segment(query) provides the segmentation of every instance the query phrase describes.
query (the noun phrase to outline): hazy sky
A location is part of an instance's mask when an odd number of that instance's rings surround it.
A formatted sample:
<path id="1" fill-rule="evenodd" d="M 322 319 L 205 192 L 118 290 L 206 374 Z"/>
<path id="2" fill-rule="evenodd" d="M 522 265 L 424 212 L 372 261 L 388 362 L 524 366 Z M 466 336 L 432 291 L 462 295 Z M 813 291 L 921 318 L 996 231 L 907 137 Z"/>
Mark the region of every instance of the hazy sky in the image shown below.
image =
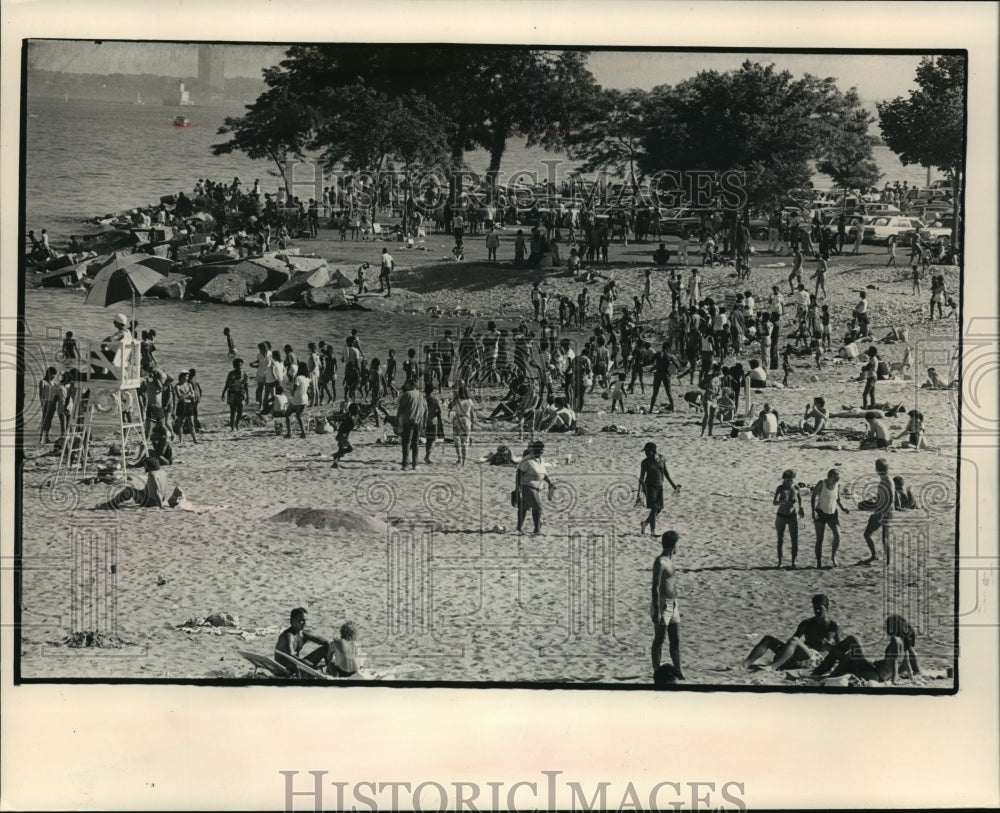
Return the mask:
<path id="1" fill-rule="evenodd" d="M 673 84 L 706 69 L 724 71 L 736 68 L 747 58 L 765 63 L 772 62 L 798 76 L 808 72 L 821 77 L 834 76 L 842 90 L 856 85 L 862 98 L 871 101 L 905 95 L 913 86 L 914 72 L 920 57 L 908 55 L 776 54 L 662 52 L 591 52 L 589 66 L 602 86 L 619 88 L 637 87 L 647 89 L 660 84 Z M 193 45 L 166 43 L 73 42 L 69 41 L 33 41 L 29 48 L 29 67 L 83 73 L 157 73 L 176 76 L 194 75 L 197 71 L 197 47 Z M 226 75 L 260 77 L 260 69 L 281 60 L 284 52 L 283 46 L 246 45 L 227 46 Z"/>

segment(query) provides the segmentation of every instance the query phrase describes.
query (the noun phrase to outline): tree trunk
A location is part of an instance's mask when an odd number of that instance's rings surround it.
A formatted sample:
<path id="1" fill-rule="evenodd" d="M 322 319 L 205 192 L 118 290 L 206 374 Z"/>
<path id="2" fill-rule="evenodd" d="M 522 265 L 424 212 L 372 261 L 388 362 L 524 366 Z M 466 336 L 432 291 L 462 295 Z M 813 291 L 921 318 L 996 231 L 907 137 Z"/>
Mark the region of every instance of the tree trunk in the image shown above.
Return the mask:
<path id="1" fill-rule="evenodd" d="M 964 182 L 964 176 L 960 169 L 951 169 L 946 173 L 951 183 L 953 200 L 953 224 L 951 238 L 953 249 L 956 252 L 963 247 L 959 246 L 958 238 L 960 233 L 960 198 L 961 186 Z"/>
<path id="2" fill-rule="evenodd" d="M 269 149 L 268 154 L 277 167 L 281 180 L 289 199 L 293 196 L 285 170 L 285 162 L 280 160 L 276 154 Z"/>

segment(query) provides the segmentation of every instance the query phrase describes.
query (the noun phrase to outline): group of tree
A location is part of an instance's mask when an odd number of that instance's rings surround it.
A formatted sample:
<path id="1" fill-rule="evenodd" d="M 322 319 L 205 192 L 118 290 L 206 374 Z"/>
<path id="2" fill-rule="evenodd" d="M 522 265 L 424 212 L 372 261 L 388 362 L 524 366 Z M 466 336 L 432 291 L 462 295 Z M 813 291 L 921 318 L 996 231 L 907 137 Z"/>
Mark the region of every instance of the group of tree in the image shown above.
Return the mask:
<path id="1" fill-rule="evenodd" d="M 952 244 L 959 245 L 961 213 L 960 204 L 965 175 L 966 77 L 966 63 L 963 55 L 945 54 L 940 56 L 924 58 L 917 69 L 915 79 L 918 87 L 910 92 L 907 98 L 900 97 L 878 104 L 880 127 L 887 146 L 898 155 L 902 163 L 936 168 L 944 173 L 951 186 L 953 207 Z"/>
<path id="2" fill-rule="evenodd" d="M 721 172 L 740 173 L 744 205 L 759 212 L 781 205 L 791 190 L 808 187 L 814 169 L 826 174 L 847 191 L 869 189 L 879 181 L 870 126 L 875 119 L 863 107 L 855 89 L 840 91 L 834 78 L 799 76 L 751 60 L 729 72 L 703 71 L 676 85 L 625 91 L 601 88 L 587 68 L 586 51 L 464 47 L 318 45 L 292 47 L 282 63 L 263 72 L 267 89 L 242 117 L 228 118 L 219 132 L 231 138 L 212 147 L 216 154 L 238 151 L 275 162 L 281 174 L 289 159 L 318 154 L 326 170 L 436 169 L 448 173 L 462 168 L 465 152 L 481 148 L 489 153 L 488 173 L 498 172 L 510 136 L 525 135 L 527 145 L 564 150 L 587 172 L 601 170 L 641 181 L 664 173 Z M 921 90 L 879 106 L 883 136 L 904 162 L 940 166 L 958 185 L 963 157 L 964 65 L 956 56 L 921 65 L 917 78 Z"/>
<path id="3" fill-rule="evenodd" d="M 525 134 L 527 146 L 564 147 L 566 135 L 579 124 L 583 101 L 596 92 L 597 84 L 586 66 L 586 52 L 498 48 L 432 46 L 315 46 L 293 46 L 279 65 L 263 72 L 268 88 L 243 116 L 227 118 L 219 132 L 230 139 L 213 147 L 215 155 L 240 150 L 252 158 L 272 159 L 283 177 L 288 160 L 318 154 L 324 169 L 379 171 L 390 166 L 403 171 L 438 170 L 448 173 L 462 169 L 466 151 L 479 148 L 489 151 L 489 172 L 497 173 L 510 135 Z"/>

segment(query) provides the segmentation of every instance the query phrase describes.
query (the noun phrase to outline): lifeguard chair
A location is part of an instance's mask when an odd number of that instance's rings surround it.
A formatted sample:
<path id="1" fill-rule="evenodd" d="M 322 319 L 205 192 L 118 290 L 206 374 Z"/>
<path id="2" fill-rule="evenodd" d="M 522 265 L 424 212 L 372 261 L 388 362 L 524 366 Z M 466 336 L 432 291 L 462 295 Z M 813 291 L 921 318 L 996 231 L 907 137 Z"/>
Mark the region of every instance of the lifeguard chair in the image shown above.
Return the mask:
<path id="1" fill-rule="evenodd" d="M 77 366 L 76 387 L 66 438 L 63 445 L 55 481 L 71 476 L 81 478 L 90 473 L 93 456 L 91 450 L 92 442 L 109 440 L 118 446 L 120 461 L 120 479 L 126 479 L 128 465 L 138 463 L 146 454 L 147 442 L 139 393 L 141 383 L 141 346 L 129 336 L 126 340 L 100 343 L 95 351 L 93 344 Z"/>

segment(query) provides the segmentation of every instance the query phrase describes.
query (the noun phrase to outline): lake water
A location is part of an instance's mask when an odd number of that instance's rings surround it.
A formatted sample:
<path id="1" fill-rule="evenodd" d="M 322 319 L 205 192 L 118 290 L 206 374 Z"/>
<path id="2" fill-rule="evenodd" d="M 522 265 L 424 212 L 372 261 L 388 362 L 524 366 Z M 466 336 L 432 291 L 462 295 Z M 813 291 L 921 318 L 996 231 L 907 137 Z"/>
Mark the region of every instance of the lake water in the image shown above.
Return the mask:
<path id="1" fill-rule="evenodd" d="M 225 117 L 242 113 L 242 106 L 177 108 L 127 103 L 31 98 L 27 99 L 25 200 L 27 229 L 47 228 L 56 244 L 81 230 L 81 219 L 156 202 L 161 195 L 191 190 L 199 177 L 227 181 L 238 175 L 245 184 L 259 177 L 265 190 L 277 190 L 278 179 L 267 174 L 272 168 L 269 162 L 249 160 L 240 154 L 214 157 L 210 146 L 226 139 L 217 132 Z M 511 138 L 501 168 L 507 177 L 517 171 L 536 171 L 543 180 L 547 170 L 542 161 L 561 160 L 560 173 L 577 166 L 564 155 L 524 146 L 524 139 Z M 926 184 L 926 171 L 919 167 L 904 167 L 887 147 L 875 147 L 875 156 L 885 180 L 897 180 L 920 186 Z M 465 159 L 473 171 L 484 171 L 489 162 L 486 151 L 473 151 Z M 172 117 L 182 111 L 192 122 L 188 128 L 173 128 Z M 818 189 L 831 186 L 830 178 L 816 174 L 812 180 Z M 311 186 L 306 186 L 303 193 L 310 197 Z"/>

